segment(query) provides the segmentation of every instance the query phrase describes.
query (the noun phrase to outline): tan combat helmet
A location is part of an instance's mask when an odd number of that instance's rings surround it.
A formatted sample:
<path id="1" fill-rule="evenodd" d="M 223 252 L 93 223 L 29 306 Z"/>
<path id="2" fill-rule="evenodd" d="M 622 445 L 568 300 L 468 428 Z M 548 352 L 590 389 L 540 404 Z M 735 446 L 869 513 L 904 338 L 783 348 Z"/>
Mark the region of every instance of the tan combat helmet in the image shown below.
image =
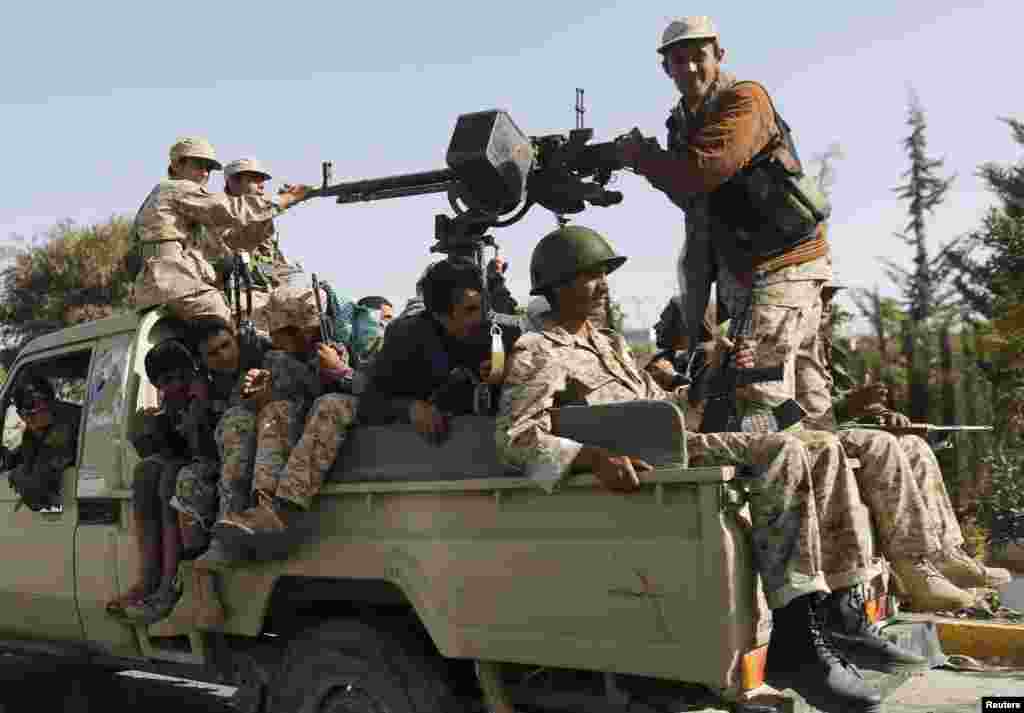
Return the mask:
<path id="1" fill-rule="evenodd" d="M 213 171 L 222 169 L 222 165 L 217 158 L 214 148 L 208 140 L 202 137 L 184 137 L 178 139 L 170 149 L 169 156 L 172 164 L 185 157 L 204 159 L 211 162 Z"/>
<path id="2" fill-rule="evenodd" d="M 250 158 L 242 158 L 229 162 L 224 168 L 225 178 L 230 178 L 237 174 L 245 172 L 254 173 L 262 176 L 264 180 L 270 180 L 272 177 L 263 164 L 258 159 Z"/>
<path id="3" fill-rule="evenodd" d="M 719 36 L 714 23 L 709 16 L 688 16 L 672 21 L 663 32 L 658 52 L 663 54 L 672 46 L 685 41 L 699 39 L 713 39 L 717 40 Z"/>

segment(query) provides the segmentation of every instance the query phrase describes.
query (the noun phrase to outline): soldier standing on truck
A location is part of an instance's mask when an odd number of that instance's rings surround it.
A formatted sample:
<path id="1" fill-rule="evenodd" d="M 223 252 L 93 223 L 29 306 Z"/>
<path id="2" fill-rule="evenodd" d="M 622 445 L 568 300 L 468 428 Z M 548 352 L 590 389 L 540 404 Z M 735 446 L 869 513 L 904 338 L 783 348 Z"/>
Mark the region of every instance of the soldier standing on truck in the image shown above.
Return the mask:
<path id="1" fill-rule="evenodd" d="M 888 559 L 913 610 L 954 610 L 974 605 L 975 597 L 963 589 L 975 587 L 999 587 L 1012 578 L 1006 569 L 987 567 L 962 551 L 964 541 L 937 459 L 926 441 L 915 434 L 898 436 L 881 430 L 855 427 L 857 420 L 892 426 L 909 425 L 909 418 L 886 407 L 887 389 L 882 383 L 853 388 L 833 402 L 836 379 L 833 371 L 831 302 L 839 286 L 827 285 L 824 292 L 820 342 L 824 372 L 809 364 L 801 350 L 796 363 L 797 399 L 808 414 L 806 421 L 817 429 L 835 431 L 848 455 L 861 461 L 857 479 L 873 513 L 881 541 L 881 549 Z"/>
<path id="2" fill-rule="evenodd" d="M 231 318 L 211 257 L 223 252 L 223 243 L 234 249 L 255 249 L 267 239 L 273 218 L 302 199 L 308 190 L 307 186 L 291 186 L 271 200 L 259 195 L 231 196 L 211 193 L 206 189 L 210 172 L 221 168 L 212 144 L 200 136 L 179 139 L 171 148 L 168 176 L 153 189 L 142 205 L 135 219 L 135 256 L 139 273 L 135 283 L 134 302 L 138 310 L 164 304 L 180 320 L 213 319 L 230 324 Z"/>
<path id="3" fill-rule="evenodd" d="M 3 469 L 10 469 L 9 483 L 24 504 L 34 511 L 61 505 L 63 471 L 76 461 L 77 437 L 81 413 L 80 408 L 74 405 L 61 403 L 56 400 L 54 388 L 48 380 L 42 377 L 29 378 L 14 393 L 14 407 L 26 426 L 18 449 L 5 453 Z"/>
<path id="4" fill-rule="evenodd" d="M 822 627 L 821 618 L 842 590 L 865 584 L 873 577 L 871 545 L 841 513 L 819 512 L 816 501 L 835 511 L 863 511 L 852 472 L 837 440 L 829 434 L 807 431 L 808 439 L 785 433 L 686 433 L 688 454 L 702 465 L 753 465 L 756 473 L 746 481 L 750 494 L 755 556 L 773 618 L 765 681 L 779 689 L 792 688 L 813 704 L 828 710 L 876 710 L 881 697 L 843 656 L 850 653 L 888 670 L 925 663 L 924 659 L 882 640 L 862 621 L 857 629 L 838 631 Z M 586 317 L 607 292 L 606 275 L 625 261 L 602 236 L 586 228 L 570 225 L 547 235 L 535 248 L 531 262 L 532 294 L 543 294 L 554 309 L 544 330 L 522 336 L 511 353 L 499 410 L 496 435 L 500 457 L 509 464 L 521 467 L 549 493 L 574 471 L 591 471 L 610 491 L 629 492 L 640 486 L 636 471 L 652 467 L 635 458 L 554 435 L 549 410 L 570 403 L 597 404 L 640 399 L 687 400 L 686 387 L 669 394 L 636 365 L 624 339 L 610 330 L 594 329 Z M 823 463 L 830 464 L 829 477 L 812 481 L 812 468 L 823 474 Z M 752 367 L 751 349 L 737 363 Z M 820 499 L 816 490 L 829 490 Z M 830 594 L 829 580 L 837 590 Z"/>
<path id="5" fill-rule="evenodd" d="M 725 52 L 711 18 L 696 15 L 671 22 L 665 30 L 658 48 L 662 68 L 682 95 L 668 120 L 668 151 L 640 138 L 638 131 L 619 142 L 622 160 L 685 211 L 686 237 L 678 268 L 684 316 L 692 342 L 697 342 L 712 283 L 717 283 L 718 306 L 735 315 L 751 296 L 754 349 L 759 366 L 784 365 L 784 381 L 756 383 L 739 390 L 740 416 L 771 409 L 794 397 L 794 366 L 797 350 L 805 347 L 813 355 L 821 307 L 821 286 L 832 277 L 830 250 L 826 237 L 827 201 L 803 174 L 788 128 L 778 115 L 766 90 L 754 81 L 739 81 L 721 68 Z M 750 296 L 755 272 L 766 276 Z"/>
<path id="6" fill-rule="evenodd" d="M 357 400 L 350 394 L 342 392 L 350 382 L 352 372 L 345 347 L 339 344 L 321 342 L 320 315 L 312 289 L 305 287 L 283 287 L 273 292 L 268 308 L 274 350 L 267 353 L 262 369 L 250 370 L 243 378 L 242 385 L 244 402 L 255 411 L 255 448 L 252 485 L 253 506 L 241 512 L 229 511 L 217 521 L 213 542 L 229 540 L 242 543 L 253 535 L 286 535 L 309 509 L 355 418 Z M 214 568 L 237 548 L 216 546 L 200 564 Z"/>

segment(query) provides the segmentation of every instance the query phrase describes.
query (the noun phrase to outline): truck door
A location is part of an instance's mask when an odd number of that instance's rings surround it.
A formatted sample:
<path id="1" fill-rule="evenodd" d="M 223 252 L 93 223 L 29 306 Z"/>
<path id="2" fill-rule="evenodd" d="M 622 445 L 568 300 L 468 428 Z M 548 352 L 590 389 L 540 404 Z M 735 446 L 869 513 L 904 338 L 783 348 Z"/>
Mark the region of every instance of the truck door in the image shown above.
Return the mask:
<path id="1" fill-rule="evenodd" d="M 139 655 L 138 641 L 132 629 L 105 614 L 106 604 L 120 594 L 134 578 L 139 565 L 130 527 L 130 494 L 126 474 L 137 459 L 125 433 L 132 423 L 132 396 L 138 389 L 139 376 L 132 369 L 133 332 L 105 336 L 97 342 L 87 392 L 82 438 L 83 452 L 77 487 L 78 525 L 75 541 L 78 607 L 86 637 L 90 642 L 104 646 L 111 654 L 127 656 Z"/>
<path id="2" fill-rule="evenodd" d="M 52 639 L 64 641 L 81 640 L 83 633 L 75 598 L 74 539 L 78 515 L 75 498 L 78 460 L 65 470 L 58 506 L 35 511 L 19 503 L 20 498 L 11 486 L 6 470 L 0 477 L 0 552 L 4 565 L 0 573 L 0 634 L 12 638 Z M 69 422 L 76 421 L 81 435 L 82 406 L 92 352 L 90 348 L 69 348 L 49 351 L 18 363 L 4 387 L 0 408 L 3 418 L 4 446 L 13 452 L 23 444 L 25 427 L 12 402 L 13 391 L 28 379 L 42 377 L 56 390 L 56 405 L 53 410 Z M 82 445 L 80 436 L 75 446 L 77 459 L 81 458 Z"/>

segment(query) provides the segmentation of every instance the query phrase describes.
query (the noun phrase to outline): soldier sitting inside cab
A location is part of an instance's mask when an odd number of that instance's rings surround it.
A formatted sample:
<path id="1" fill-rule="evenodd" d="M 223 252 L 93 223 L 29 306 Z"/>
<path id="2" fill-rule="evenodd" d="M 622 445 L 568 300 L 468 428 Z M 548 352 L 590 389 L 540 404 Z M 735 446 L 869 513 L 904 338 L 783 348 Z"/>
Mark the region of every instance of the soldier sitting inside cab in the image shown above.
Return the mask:
<path id="1" fill-rule="evenodd" d="M 411 423 L 422 437 L 438 445 L 447 435 L 449 417 L 474 412 L 475 380 L 488 380 L 491 366 L 491 341 L 482 310 L 483 279 L 476 265 L 465 259 L 453 258 L 439 261 L 427 271 L 417 286 L 423 293 L 424 311 L 396 318 L 388 328 L 382 349 L 376 356 L 367 388 L 360 401 L 360 422 L 372 425 L 386 425 L 396 423 Z M 502 330 L 503 348 L 508 349 L 521 332 L 513 326 Z M 454 389 L 446 388 L 457 373 L 467 374 L 465 382 Z"/>
<path id="2" fill-rule="evenodd" d="M 62 479 L 64 470 L 76 461 L 77 439 L 81 410 L 74 405 L 56 401 L 54 388 L 48 380 L 42 377 L 33 377 L 18 387 L 14 395 L 14 405 L 25 426 L 20 446 L 5 454 L 3 469 L 10 469 L 9 482 L 24 504 L 34 511 L 61 506 Z"/>
<path id="3" fill-rule="evenodd" d="M 690 458 L 701 465 L 754 465 L 754 475 L 744 480 L 749 490 L 756 562 L 774 619 L 765 680 L 780 689 L 792 688 L 822 710 L 875 711 L 880 704 L 880 695 L 843 656 L 855 653 L 882 668 L 924 664 L 924 660 L 881 639 L 869 629 L 836 632 L 823 626 L 821 615 L 832 607 L 829 580 L 837 588 L 861 585 L 874 576 L 870 537 L 855 530 L 845 513 L 864 511 L 854 477 L 836 437 L 815 431 L 812 438 L 784 433 L 685 433 Z M 535 248 L 531 263 L 533 294 L 544 294 L 554 309 L 544 330 L 523 336 L 512 351 L 500 404 L 496 436 L 500 456 L 508 465 L 520 466 L 549 493 L 574 471 L 591 471 L 607 489 L 625 493 L 639 488 L 638 472 L 652 467 L 629 455 L 569 440 L 553 433 L 550 410 L 566 403 L 598 404 L 641 399 L 675 400 L 685 407 L 686 391 L 667 393 L 647 373 L 638 369 L 623 337 L 591 326 L 587 317 L 607 292 L 606 274 L 625 262 L 602 236 L 586 228 L 571 225 L 548 235 Z M 829 478 L 811 478 L 829 464 Z M 736 362 L 749 368 L 752 351 Z M 816 499 L 817 489 L 829 490 Z"/>

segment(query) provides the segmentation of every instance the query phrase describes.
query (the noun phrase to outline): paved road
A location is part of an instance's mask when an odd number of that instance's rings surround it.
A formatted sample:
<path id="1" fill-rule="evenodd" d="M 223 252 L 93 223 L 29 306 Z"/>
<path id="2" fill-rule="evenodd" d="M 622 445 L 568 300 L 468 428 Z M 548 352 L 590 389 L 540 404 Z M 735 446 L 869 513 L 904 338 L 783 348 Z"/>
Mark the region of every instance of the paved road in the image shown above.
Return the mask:
<path id="1" fill-rule="evenodd" d="M 229 713 L 232 709 L 226 703 L 233 689 L 137 672 L 113 673 L 92 667 L 84 668 L 46 657 L 30 658 L 3 654 L 0 658 L 0 713 L 120 713 L 124 711 L 140 711 L 150 713 Z"/>

